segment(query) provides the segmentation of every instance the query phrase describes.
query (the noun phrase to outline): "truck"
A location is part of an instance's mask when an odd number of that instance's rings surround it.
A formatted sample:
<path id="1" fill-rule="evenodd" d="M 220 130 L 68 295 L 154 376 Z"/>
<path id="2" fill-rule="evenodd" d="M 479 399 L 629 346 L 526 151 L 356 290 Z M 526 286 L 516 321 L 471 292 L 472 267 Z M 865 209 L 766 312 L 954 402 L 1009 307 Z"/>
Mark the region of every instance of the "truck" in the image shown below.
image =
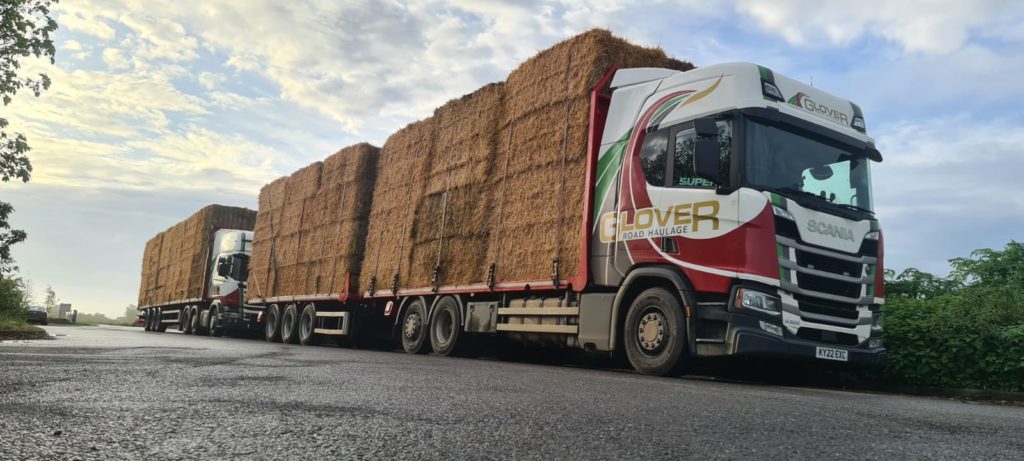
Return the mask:
<path id="1" fill-rule="evenodd" d="M 749 62 L 697 67 L 610 39 L 605 31 L 591 31 L 543 51 L 512 73 L 506 81 L 448 103 L 428 119 L 410 125 L 391 136 L 375 158 L 376 167 L 359 169 L 366 184 L 344 183 L 374 192 L 359 200 L 327 200 L 328 208 L 349 210 L 346 218 L 325 217 L 322 190 L 344 188 L 324 179 L 329 165 L 312 165 L 261 190 L 249 284 L 251 304 L 259 307 L 266 340 L 310 344 L 326 337 L 351 338 L 363 335 L 394 338 L 406 352 L 457 355 L 472 350 L 477 338 L 500 337 L 520 344 L 570 348 L 625 357 L 638 372 L 655 375 L 681 373 L 692 358 L 726 356 L 807 359 L 810 363 L 873 367 L 883 364 L 883 237 L 873 208 L 870 165 L 882 161 L 858 105 Z M 324 224 L 349 230 L 316 236 Z M 325 264 L 324 255 L 335 254 L 336 262 Z"/>
<path id="2" fill-rule="evenodd" d="M 145 331 L 164 332 L 169 327 L 175 327 L 187 334 L 219 336 L 226 331 L 242 333 L 259 329 L 258 317 L 260 312 L 257 306 L 244 307 L 241 300 L 245 299 L 245 285 L 252 240 L 255 211 L 244 208 L 210 205 L 150 239 L 145 246 L 138 303 Z"/>

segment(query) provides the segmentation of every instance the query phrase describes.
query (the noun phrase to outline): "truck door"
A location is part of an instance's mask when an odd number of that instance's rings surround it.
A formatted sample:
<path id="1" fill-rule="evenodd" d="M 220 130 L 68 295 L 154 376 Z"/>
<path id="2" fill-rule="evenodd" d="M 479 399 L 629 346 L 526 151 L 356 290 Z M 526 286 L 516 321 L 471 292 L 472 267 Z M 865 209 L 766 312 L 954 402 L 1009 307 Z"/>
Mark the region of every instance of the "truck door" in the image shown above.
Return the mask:
<path id="1" fill-rule="evenodd" d="M 737 247 L 736 242 L 723 242 L 717 239 L 738 225 L 738 202 L 736 194 L 721 194 L 714 183 L 694 174 L 693 157 L 696 138 L 692 120 L 667 126 L 660 126 L 651 131 L 636 130 L 634 135 L 643 138 L 623 167 L 618 204 L 617 237 L 619 250 L 615 254 L 615 268 L 623 273 L 634 265 L 653 264 L 669 264 L 680 266 L 692 280 L 710 275 L 718 277 L 727 276 L 735 269 L 735 260 L 729 256 L 730 250 L 720 246 L 724 243 Z M 721 152 L 721 175 L 727 182 L 731 166 L 732 121 L 725 119 L 717 122 Z"/>

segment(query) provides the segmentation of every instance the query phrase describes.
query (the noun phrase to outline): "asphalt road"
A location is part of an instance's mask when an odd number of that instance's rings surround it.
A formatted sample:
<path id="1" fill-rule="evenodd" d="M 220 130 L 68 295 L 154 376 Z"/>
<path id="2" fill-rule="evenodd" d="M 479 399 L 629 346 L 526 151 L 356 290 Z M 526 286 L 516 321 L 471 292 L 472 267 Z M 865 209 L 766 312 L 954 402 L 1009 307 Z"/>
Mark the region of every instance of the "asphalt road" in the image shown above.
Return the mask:
<path id="1" fill-rule="evenodd" d="M 1024 454 L 1024 408 L 943 400 L 685 378 L 653 378 L 617 370 L 410 355 L 394 352 L 283 345 L 248 339 L 192 337 L 170 332 L 159 334 L 125 327 L 47 327 L 55 341 L 0 342 L 0 459 L 316 459 L 320 458 L 513 459 L 985 459 L 1021 459 Z"/>

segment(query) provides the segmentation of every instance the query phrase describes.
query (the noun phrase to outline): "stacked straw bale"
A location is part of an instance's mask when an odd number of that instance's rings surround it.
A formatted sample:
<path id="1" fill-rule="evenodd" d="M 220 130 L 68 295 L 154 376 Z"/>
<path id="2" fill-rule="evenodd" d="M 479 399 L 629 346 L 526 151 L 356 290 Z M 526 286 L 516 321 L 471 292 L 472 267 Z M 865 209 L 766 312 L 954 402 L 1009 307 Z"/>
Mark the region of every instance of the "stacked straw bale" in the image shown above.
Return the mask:
<path id="1" fill-rule="evenodd" d="M 389 291 L 396 276 L 398 289 L 482 283 L 490 265 L 495 264 L 496 281 L 550 281 L 554 260 L 558 260 L 559 279 L 569 278 L 579 270 L 579 253 L 584 201 L 587 138 L 591 90 L 610 68 L 653 67 L 689 70 L 693 65 L 667 57 L 661 49 L 637 47 L 602 30 L 592 30 L 567 40 L 537 54 L 514 70 L 504 84 L 493 84 L 440 107 L 430 118 L 411 124 L 390 137 L 381 150 L 360 284 L 367 291 L 373 279 L 375 291 Z"/>
<path id="2" fill-rule="evenodd" d="M 266 298 L 286 296 L 334 295 L 344 293 L 348 276 L 358 274 L 370 205 L 370 196 L 374 183 L 379 148 L 363 143 L 344 148 L 321 162 L 315 162 L 286 177 L 280 178 L 261 188 L 248 283 L 251 298 Z M 351 289 L 357 293 L 354 278 Z"/>
<path id="3" fill-rule="evenodd" d="M 211 246 L 213 232 L 218 229 L 230 229 L 253 230 L 257 212 L 244 208 L 210 205 L 201 209 L 185 220 L 158 234 L 147 242 L 144 250 L 138 306 L 150 306 L 168 304 L 187 299 L 202 298 L 205 278 L 210 267 Z"/>

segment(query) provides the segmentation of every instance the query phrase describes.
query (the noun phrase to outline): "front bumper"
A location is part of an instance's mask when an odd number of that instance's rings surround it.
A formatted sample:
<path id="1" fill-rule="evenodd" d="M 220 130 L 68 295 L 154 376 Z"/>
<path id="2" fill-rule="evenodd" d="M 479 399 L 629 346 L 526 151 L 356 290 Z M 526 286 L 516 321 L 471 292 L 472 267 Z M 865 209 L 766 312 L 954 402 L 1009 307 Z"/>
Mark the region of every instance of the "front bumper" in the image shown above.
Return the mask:
<path id="1" fill-rule="evenodd" d="M 853 346 L 811 341 L 793 336 L 783 328 L 783 337 L 764 331 L 760 326 L 760 322 L 768 320 L 763 318 L 744 314 L 732 313 L 727 336 L 729 349 L 729 355 L 753 357 L 770 357 L 813 361 L 821 364 L 870 368 L 878 368 L 884 365 L 886 356 L 885 347 L 869 348 L 864 344 Z M 847 361 L 843 362 L 816 358 L 816 350 L 820 347 L 847 351 Z"/>

